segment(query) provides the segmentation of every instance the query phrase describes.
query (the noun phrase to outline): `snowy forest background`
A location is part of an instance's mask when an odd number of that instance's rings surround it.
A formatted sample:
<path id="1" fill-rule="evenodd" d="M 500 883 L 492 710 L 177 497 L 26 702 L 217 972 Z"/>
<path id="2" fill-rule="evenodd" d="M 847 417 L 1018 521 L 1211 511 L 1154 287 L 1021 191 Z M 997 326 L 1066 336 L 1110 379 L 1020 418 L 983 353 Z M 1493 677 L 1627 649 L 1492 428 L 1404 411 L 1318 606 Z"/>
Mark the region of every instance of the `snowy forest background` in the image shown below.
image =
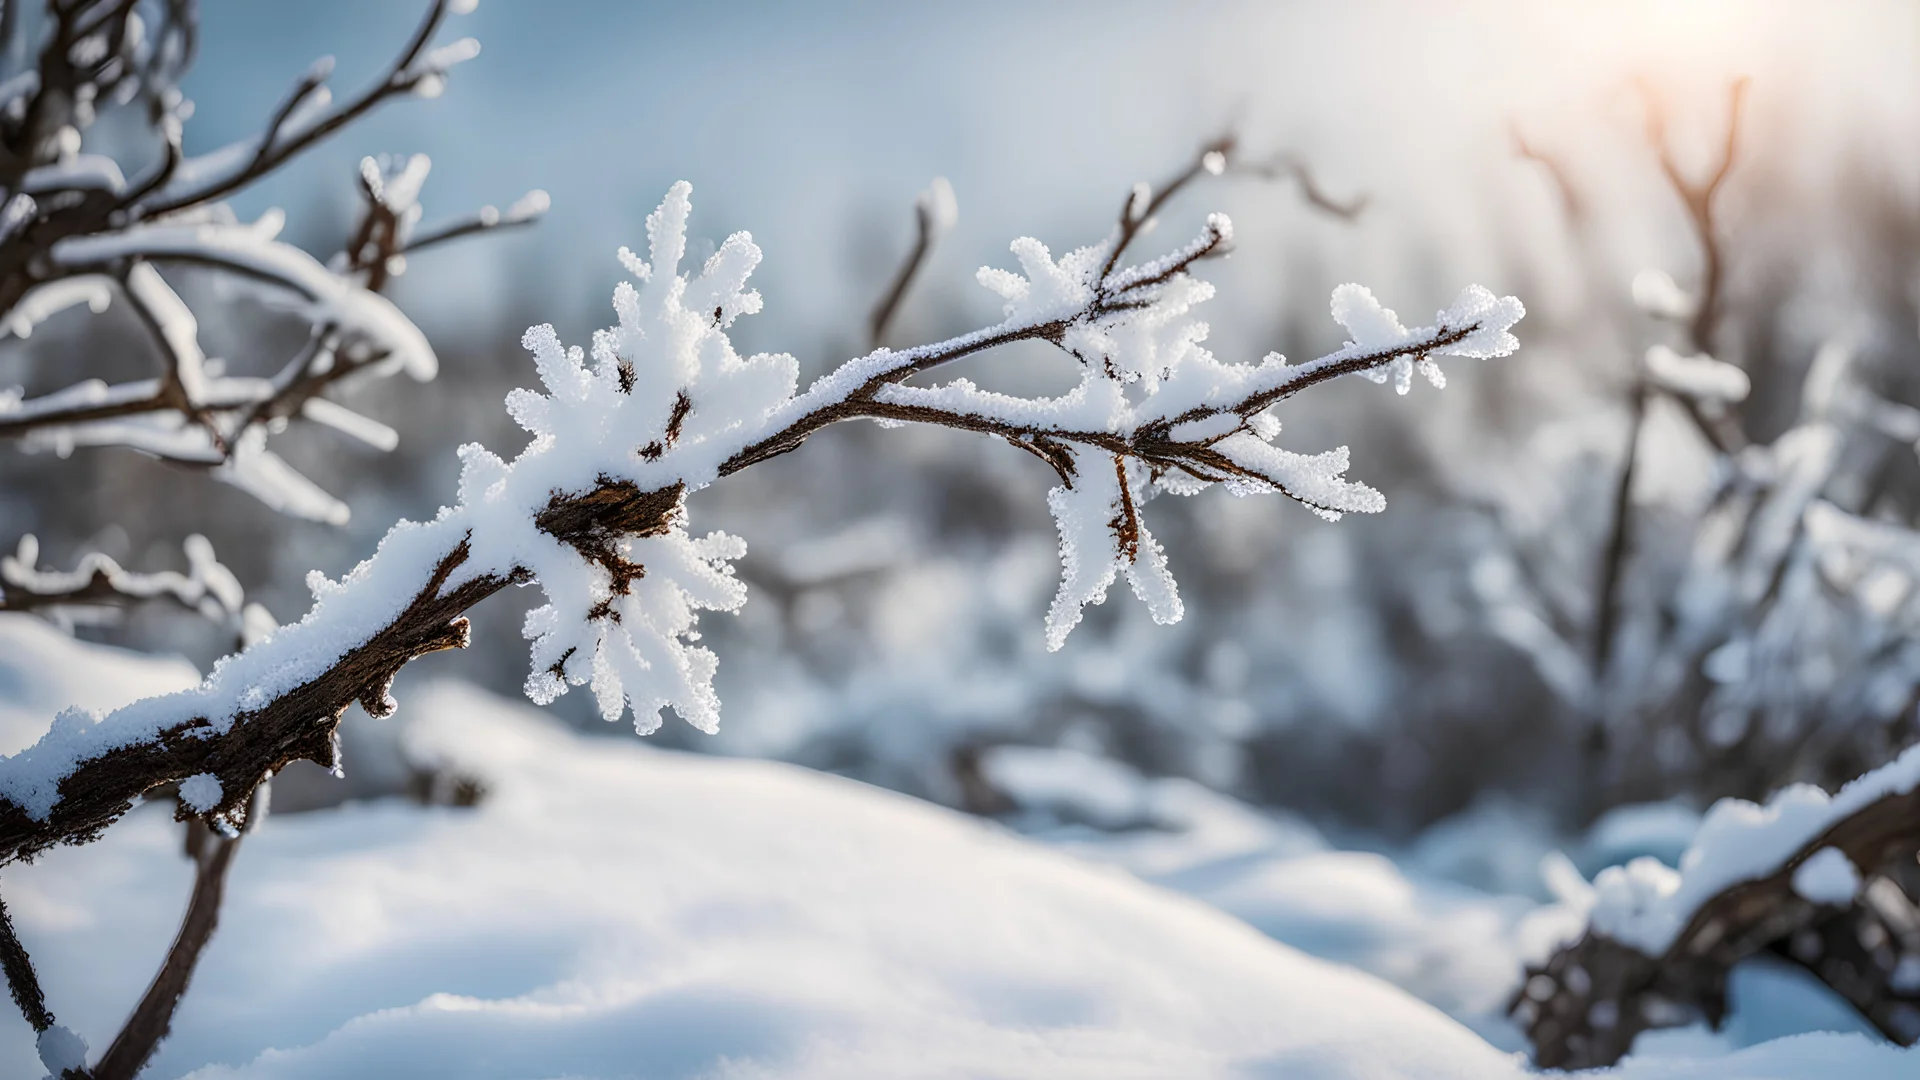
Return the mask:
<path id="1" fill-rule="evenodd" d="M 913 242 L 915 196 L 944 176 L 958 203 L 885 335 L 889 345 L 932 341 L 996 322 L 999 301 L 971 280 L 1024 234 L 1063 250 L 1105 235 L 1130 183 L 1175 174 L 1225 131 L 1248 166 L 1199 180 L 1163 213 L 1155 253 L 1230 213 L 1236 253 L 1206 266 L 1215 352 L 1314 358 L 1343 344 L 1324 298 L 1356 280 L 1415 322 L 1473 281 L 1526 302 L 1516 356 L 1449 364 L 1447 390 L 1398 396 L 1352 379 L 1278 410 L 1294 449 L 1353 446 L 1354 472 L 1387 494 L 1387 511 L 1328 523 L 1277 499 L 1157 498 L 1150 514 L 1186 596 L 1186 619 L 1163 627 L 1118 594 L 1051 654 L 1040 625 L 1059 573 L 1046 470 L 1003 444 L 948 429 L 840 424 L 793 453 L 693 497 L 700 524 L 747 538 L 745 608 L 702 621 L 727 716 L 717 736 L 668 722 L 648 746 L 830 771 L 957 810 L 1209 904 L 1284 944 L 1382 978 L 1466 1024 L 1379 1075 L 1492 1075 L 1529 1042 L 1506 1010 L 1527 972 L 1585 925 L 1597 873 L 1645 854 L 1676 864 L 1716 798 L 1762 799 L 1794 781 L 1835 788 L 1920 740 L 1920 534 L 1920 6 L 1886 3 L 666 5 L 492 0 L 459 21 L 484 47 L 435 99 L 388 105 L 232 200 L 242 221 L 285 207 L 288 240 L 324 258 L 354 226 L 358 164 L 367 154 L 428 154 L 427 219 L 545 189 L 552 208 L 535 224 L 419 255 L 385 291 L 434 343 L 438 378 L 372 380 L 335 396 L 400 433 L 387 453 L 308 424 L 275 437 L 278 451 L 352 510 L 344 525 L 277 513 L 239 489 L 117 449 L 0 454 L 0 541 L 31 533 L 50 567 L 100 550 L 133 570 L 183 568 L 182 540 L 203 533 L 253 601 L 288 623 L 308 608 L 307 572 L 342 576 L 398 518 L 429 519 L 458 483 L 457 444 L 522 445 L 500 400 L 533 378 L 519 335 L 538 321 L 585 342 L 663 190 L 693 182 L 692 257 L 751 227 L 766 309 L 733 330 L 740 351 L 792 351 L 806 381 L 868 348 L 868 318 Z M 298 1075 L 445 1058 L 453 1028 L 367 1019 L 450 996 L 550 1004 L 602 975 L 573 957 L 618 940 L 642 982 L 664 962 L 651 942 L 531 893 L 489 915 L 424 885 L 288 901 L 351 859 L 318 838 L 397 829 L 417 845 L 393 856 L 486 889 L 498 851 L 551 838 L 531 823 L 437 847 L 410 814 L 513 813 L 524 750 L 582 767 L 636 737 L 576 693 L 546 708 L 589 741 L 537 728 L 473 688 L 520 699 L 531 594 L 512 590 L 475 613 L 472 645 L 407 667 L 393 719 L 348 716 L 342 780 L 303 762 L 275 780 L 272 819 L 237 861 L 225 919 L 150 1075 Z M 134 815 L 106 840 L 0 874 L 61 1020 L 108 1039 L 162 953 L 186 885 L 164 814 Z M 205 1 L 188 154 L 244 138 L 315 55 L 338 55 L 337 86 L 371 79 L 420 13 L 381 1 L 274 5 Z M 1645 1036 L 1631 1076 L 1812 1076 L 1847 1052 L 1863 1076 L 1915 1068 L 1830 991 L 1774 960 L 1735 971 L 1732 1022 Z M 456 1075 L 883 1075 L 910 1057 L 779 1056 L 810 1013 L 765 1010 L 689 1034 L 667 1017 L 549 1034 L 517 1012 L 525 1052 L 478 1050 Z M 1146 1047 L 1055 1042 L 950 1065 L 960 1075 L 1228 1075 L 1363 1075 L 1343 1051 L 1233 1051 L 1193 1028 Z M 125 698 L 176 688 L 182 671 L 57 645 L 9 613 L 0 672 L 1 753 L 31 744 L 73 690 L 125 677 Z M 85 349 L 88 375 L 117 382 L 149 372 L 133 327 L 77 309 L 0 346 L 0 385 L 41 395 L 76 379 L 61 350 Z M 1126 1011 L 1055 1016 L 1057 984 L 1087 977 L 1036 933 L 988 940 L 1009 969 L 1058 967 L 1032 986 L 995 983 L 993 1030 L 1129 1028 Z M 717 920 L 756 928 L 751 899 L 782 877 L 712 884 L 708 867 L 758 849 L 634 850 L 581 827 L 560 847 L 584 867 L 645 860 L 727 895 Z M 77 637 L 208 666 L 233 647 L 233 627 L 154 604 Z M 397 960 L 304 942 L 266 964 L 299 914 L 347 908 L 363 922 L 453 928 Z M 649 755 L 635 772 L 698 817 L 758 777 Z M 832 847 L 853 883 L 901 858 L 998 897 L 999 852 L 913 855 Z M 1695 326 L 1707 250 L 1677 184 L 1702 183 L 1719 165 L 1736 107 L 1737 139 L 1708 234 L 1725 266 L 1710 326 Z M 1030 342 L 961 362 L 957 373 L 1024 395 L 1072 386 Z M 243 306 L 200 332 L 232 364 L 273 327 Z M 551 871 L 563 892 L 657 888 L 634 867 Z M 1336 1027 L 1400 1007 L 1335 975 Z M 850 944 L 909 967 L 911 922 Z M 1630 439 L 1636 447 L 1625 555 L 1615 555 L 1618 486 Z M 37 1068 L 29 1029 L 14 1022 L 0 1073 Z M 1835 1028 L 1855 1035 L 1814 1049 L 1768 1040 Z M 527 934 L 489 960 L 474 942 L 506 925 Z M 702 923 L 706 956 L 743 946 Z M 1305 1002 L 1269 994 L 1272 1027 Z M 1739 1067 L 1713 1057 L 1766 1042 Z M 269 848 L 282 827 L 306 847 Z"/>

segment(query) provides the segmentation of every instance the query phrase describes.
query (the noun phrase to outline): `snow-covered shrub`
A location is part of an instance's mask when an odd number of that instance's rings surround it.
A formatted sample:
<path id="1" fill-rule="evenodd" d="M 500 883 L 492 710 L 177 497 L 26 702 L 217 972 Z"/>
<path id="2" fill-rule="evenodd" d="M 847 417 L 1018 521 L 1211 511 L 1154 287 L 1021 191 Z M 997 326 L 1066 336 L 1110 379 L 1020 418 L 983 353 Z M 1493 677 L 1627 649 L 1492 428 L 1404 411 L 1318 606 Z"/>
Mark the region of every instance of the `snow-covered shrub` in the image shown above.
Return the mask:
<path id="1" fill-rule="evenodd" d="M 329 264 L 278 238 L 285 218 L 277 209 L 243 224 L 226 201 L 387 100 L 440 94 L 450 69 L 478 53 L 473 38 L 435 44 L 447 16 L 471 10 L 471 1 L 434 0 L 415 34 L 376 83 L 336 104 L 328 84 L 334 61 L 324 57 L 299 78 L 259 134 L 199 156 L 183 153 L 183 126 L 194 110 L 179 88 L 199 46 L 198 9 L 192 3 L 58 0 L 37 19 L 9 3 L 0 17 L 0 47 L 27 62 L 0 81 L 0 335 L 38 381 L 80 379 L 62 389 L 29 395 L 23 386 L 0 388 L 0 441 L 65 457 L 84 447 L 120 447 L 207 474 L 292 517 L 341 525 L 348 508 L 267 446 L 294 421 L 312 421 L 384 452 L 398 444 L 398 432 L 343 405 L 328 393 L 397 374 L 431 380 L 439 363 L 423 333 L 379 290 L 405 270 L 408 255 L 474 233 L 531 222 L 545 210 L 546 196 L 534 191 L 503 213 L 490 207 L 465 220 L 422 230 L 419 194 L 430 165 L 423 155 L 363 160 L 359 175 L 360 219 L 344 249 Z M 0 612 L 39 612 L 66 626 L 114 618 L 126 606 L 159 599 L 207 619 L 229 649 L 266 639 L 275 623 L 197 532 L 185 541 L 189 573 L 127 571 L 104 551 L 87 552 L 72 572 L 42 570 L 35 536 L 21 536 L 16 554 L 0 560 Z M 120 1034 L 89 1071 L 86 1046 L 52 1021 L 19 942 L 0 907 L 0 955 L 16 1000 L 39 1035 L 43 1063 L 57 1076 L 71 1069 L 105 1080 L 136 1074 L 160 1039 L 213 922 L 237 836 L 208 844 L 205 826 L 188 826 L 198 879 L 175 953 Z M 141 787 L 151 797 L 172 793 L 187 812 L 211 812 L 232 792 L 213 771 L 200 771 Z M 132 330 L 132 353 L 157 360 L 154 376 L 110 383 Z M 247 328 L 235 363 L 207 353 L 229 324 Z M 84 306 L 87 328 L 76 335 L 34 331 Z M 197 276 L 217 303 L 192 306 L 175 287 Z M 267 359 L 282 348 L 271 322 L 298 327 L 290 357 Z M 265 803 L 264 786 L 250 784 L 244 799 L 257 819 Z M 70 708 L 53 726 L 69 731 L 88 714 Z M 269 325 L 249 325 L 247 316 L 266 311 Z M 202 319 L 211 314 L 215 335 L 203 336 Z"/>
<path id="2" fill-rule="evenodd" d="M 396 374 L 431 380 L 439 362 L 423 334 L 380 292 L 414 253 L 468 235 L 533 221 L 547 201 L 537 190 L 504 212 L 488 207 L 468 219 L 422 229 L 419 194 L 431 164 L 424 155 L 364 159 L 359 176 L 360 220 L 344 249 L 327 264 L 279 238 L 285 216 L 275 209 L 246 224 L 225 202 L 385 101 L 438 94 L 450 69 L 478 52 L 472 38 L 434 45 L 443 23 L 461 5 L 435 0 L 415 35 L 376 83 L 336 104 L 328 84 L 334 62 L 319 60 L 296 81 L 261 133 L 192 158 L 182 152 L 183 125 L 194 110 L 179 88 L 196 48 L 199 18 L 191 4 L 50 4 L 34 64 L 0 86 L 0 144 L 6 151 L 0 182 L 0 337 L 13 338 L 28 370 L 70 380 L 85 370 L 64 353 L 76 343 L 59 333 L 32 339 L 37 327 L 73 308 L 91 311 L 83 341 L 90 353 L 120 353 L 129 326 L 142 340 L 130 347 L 158 362 L 156 376 L 114 383 L 90 376 L 53 391 L 28 395 L 22 387 L 0 388 L 0 441 L 65 457 L 84 447 L 120 447 L 205 473 L 290 516 L 339 524 L 349 509 L 268 447 L 293 422 L 310 421 L 382 451 L 397 445 L 396 430 L 344 406 L 328 394 Z M 25 546 L 0 607 L 98 615 L 117 600 L 140 599 L 154 590 L 92 555 L 77 573 L 92 578 L 87 593 L 60 598 L 60 580 L 27 581 L 36 568 Z M 282 360 L 276 334 L 259 330 L 243 343 L 252 355 L 209 357 L 200 322 L 211 316 L 222 329 L 242 310 L 264 310 L 297 327 L 298 345 Z M 195 278 L 211 281 L 218 304 L 196 313 L 174 286 Z M 236 620 L 242 607 L 219 593 L 223 622 Z M 139 123 L 95 124 L 107 114 Z M 70 594 L 86 583 L 75 577 L 63 583 Z M 190 608 L 201 602 L 166 588 Z"/>
<path id="3" fill-rule="evenodd" d="M 1718 159 L 1697 179 L 1677 164 L 1660 107 L 1650 102 L 1651 142 L 1701 255 L 1701 279 L 1688 289 L 1659 269 L 1632 278 L 1631 297 L 1626 338 L 1651 339 L 1622 387 L 1606 388 L 1627 419 L 1603 499 L 1574 472 L 1590 475 L 1595 458 L 1556 452 L 1550 443 L 1586 439 L 1567 424 L 1543 431 L 1504 491 L 1492 494 L 1505 532 L 1472 577 L 1490 628 L 1527 658 L 1584 742 L 1589 812 L 1611 803 L 1679 795 L 1705 801 L 1725 794 L 1757 798 L 1792 780 L 1837 784 L 1888 760 L 1914 737 L 1920 656 L 1912 645 L 1920 537 L 1912 525 L 1910 466 L 1920 435 L 1920 412 L 1896 399 L 1886 360 L 1911 344 L 1911 316 L 1899 310 L 1822 310 L 1810 300 L 1790 304 L 1780 290 L 1812 290 L 1785 265 L 1758 283 L 1730 277 L 1737 256 L 1766 240 L 1758 225 L 1732 230 L 1718 196 L 1739 161 L 1743 82 L 1735 86 Z M 1576 220 L 1591 245 L 1595 222 Z"/>
<path id="4" fill-rule="evenodd" d="M 1738 295 L 1723 275 L 1751 234 L 1726 230 L 1714 196 L 1734 165 L 1743 87 L 1736 84 L 1723 154 L 1705 181 L 1691 181 L 1675 163 L 1656 109 L 1653 137 L 1665 173 L 1688 213 L 1704 263 L 1699 287 L 1687 290 L 1662 271 L 1643 271 L 1630 286 L 1639 317 L 1678 327 L 1646 348 L 1626 387 L 1626 451 L 1597 524 L 1599 568 L 1581 620 L 1544 587 L 1565 520 L 1536 529 L 1500 555 L 1510 572 L 1487 575 L 1488 610 L 1587 732 L 1585 771 L 1596 802 L 1674 793 L 1703 805 L 1715 797 L 1772 794 L 1763 806 L 1735 796 L 1715 801 L 1676 868 L 1646 855 L 1606 869 L 1576 891 L 1591 915 L 1584 934 L 1529 971 L 1510 1005 L 1546 1068 L 1607 1066 L 1631 1050 L 1642 1031 L 1727 1020 L 1730 970 L 1758 956 L 1802 969 L 1893 1043 L 1920 1041 L 1920 921 L 1914 732 L 1920 673 L 1911 644 L 1919 535 L 1914 528 L 1912 462 L 1920 428 L 1885 360 L 1912 350 L 1911 306 L 1787 302 L 1782 294 L 1814 288 L 1787 270 Z M 1784 311 L 1810 323 L 1793 336 L 1813 344 L 1788 357 Z M 1911 261 L 1915 247 L 1897 230 L 1882 238 Z"/>

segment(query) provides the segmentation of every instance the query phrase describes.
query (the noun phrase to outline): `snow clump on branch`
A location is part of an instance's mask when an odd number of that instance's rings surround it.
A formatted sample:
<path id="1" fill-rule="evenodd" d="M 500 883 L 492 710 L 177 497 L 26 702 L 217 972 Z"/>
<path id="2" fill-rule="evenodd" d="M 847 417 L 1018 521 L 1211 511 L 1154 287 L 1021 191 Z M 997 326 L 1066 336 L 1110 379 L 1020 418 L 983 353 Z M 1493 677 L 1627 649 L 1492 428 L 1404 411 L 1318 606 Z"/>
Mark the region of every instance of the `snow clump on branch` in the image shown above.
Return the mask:
<path id="1" fill-rule="evenodd" d="M 664 706 L 704 731 L 717 731 L 719 702 L 711 686 L 717 658 L 695 642 L 698 610 L 738 610 L 747 595 L 726 562 L 744 555 L 745 542 L 718 531 L 695 539 L 676 497 L 662 525 L 585 552 L 540 528 L 537 516 L 557 493 L 628 482 L 636 492 L 700 486 L 714 478 L 720 459 L 734 447 L 723 437 L 792 397 L 798 366 L 789 355 L 738 356 L 724 331 L 737 316 L 760 310 L 759 293 L 743 288 L 762 255 L 747 233 L 735 233 L 691 278 L 677 272 L 685 251 L 691 187 L 682 181 L 647 220 L 650 250 L 647 261 L 622 248 L 619 258 L 638 284 L 621 282 L 613 297 L 619 325 L 595 334 L 590 367 L 579 348 L 564 349 L 551 325 L 534 326 L 524 337 L 547 393 L 516 389 L 507 399 L 508 411 L 535 439 L 511 466 L 477 444 L 462 447 L 461 504 L 476 517 L 473 553 L 480 564 L 521 566 L 539 582 L 550 602 L 528 614 L 523 632 L 533 643 L 527 694 L 538 703 L 549 703 L 573 685 L 591 684 L 603 717 L 613 721 L 630 706 L 641 734 L 655 730 Z M 671 452 L 678 469 L 671 474 L 655 464 Z"/>

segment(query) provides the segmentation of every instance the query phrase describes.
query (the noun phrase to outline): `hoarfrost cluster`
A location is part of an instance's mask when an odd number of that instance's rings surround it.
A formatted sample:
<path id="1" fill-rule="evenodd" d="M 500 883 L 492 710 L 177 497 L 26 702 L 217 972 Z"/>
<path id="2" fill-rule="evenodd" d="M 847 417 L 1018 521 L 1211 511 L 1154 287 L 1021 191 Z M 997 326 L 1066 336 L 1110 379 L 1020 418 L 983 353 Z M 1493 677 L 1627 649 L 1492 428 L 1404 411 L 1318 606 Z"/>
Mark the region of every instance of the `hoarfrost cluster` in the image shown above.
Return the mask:
<path id="1" fill-rule="evenodd" d="M 794 400 L 797 365 L 788 355 L 737 356 L 725 332 L 736 316 L 760 310 L 759 293 L 743 290 L 761 255 L 745 233 L 733 234 L 695 276 L 679 276 L 692 189 L 682 182 L 648 220 L 650 258 L 620 253 L 636 283 L 621 283 L 613 299 L 620 325 L 595 335 L 591 370 L 578 349 L 564 350 L 549 327 L 535 327 L 525 338 L 550 394 L 515 393 L 508 406 L 537 441 L 510 469 L 479 447 L 467 447 L 463 498 L 469 506 L 481 491 L 518 489 L 521 532 L 531 523 L 526 511 L 553 490 L 572 490 L 547 473 L 556 468 L 654 490 L 681 483 L 690 493 L 718 478 L 733 453 L 836 400 L 852 401 L 875 380 L 874 403 L 900 407 L 899 418 L 978 427 L 1035 444 L 1057 443 L 1063 483 L 1048 494 L 1061 536 L 1062 582 L 1047 621 L 1048 645 L 1058 649 L 1088 603 L 1099 603 L 1122 572 L 1159 622 L 1177 621 L 1183 609 L 1162 549 L 1141 520 L 1140 508 L 1158 489 L 1193 495 L 1218 480 L 1237 494 L 1283 491 L 1327 517 L 1383 509 L 1380 493 L 1345 479 L 1346 449 L 1306 457 L 1270 445 L 1280 426 L 1261 408 L 1311 373 L 1373 354 L 1394 354 L 1387 366 L 1419 367 L 1440 385 L 1433 355 L 1497 356 L 1518 346 L 1508 331 L 1524 309 L 1473 287 L 1429 329 L 1408 331 L 1364 289 L 1349 285 L 1336 294 L 1335 314 L 1355 337 L 1342 352 L 1298 369 L 1274 353 L 1257 365 L 1224 363 L 1203 348 L 1208 328 L 1192 312 L 1214 289 L 1185 270 L 1231 240 L 1231 224 L 1215 214 L 1199 239 L 1161 259 L 1115 271 L 1113 240 L 1054 257 L 1039 241 L 1023 237 L 1010 245 L 1022 272 L 983 267 L 978 280 L 1003 298 L 1005 322 L 982 335 L 1057 324 L 1057 345 L 1081 362 L 1081 383 L 1058 399 L 1022 399 L 982 389 L 963 379 L 929 388 L 893 379 L 939 348 L 876 353 L 851 362 Z M 689 643 L 695 609 L 732 610 L 745 594 L 718 563 L 745 551 L 738 541 L 717 533 L 696 542 L 678 521 L 665 536 L 625 540 L 621 557 L 664 570 L 665 583 L 642 575 L 628 594 L 617 573 L 549 540 L 535 573 L 554 602 L 530 616 L 526 630 L 535 643 L 528 694 L 544 702 L 571 684 L 592 683 L 605 716 L 618 716 L 623 685 L 644 731 L 662 703 L 705 730 L 717 722 L 712 653 Z M 1157 428 L 1175 444 L 1157 463 L 1132 451 Z M 521 486 L 522 465 L 543 478 Z M 1209 451 L 1190 461 L 1186 447 Z"/>
<path id="2" fill-rule="evenodd" d="M 595 334 L 590 367 L 579 348 L 565 348 L 550 325 L 533 327 L 524 337 L 547 394 L 517 389 L 506 401 L 511 414 L 535 439 L 511 465 L 475 443 L 462 447 L 461 508 L 474 518 L 474 557 L 480 565 L 524 567 L 538 580 L 550 601 L 528 615 L 524 632 L 534 643 L 527 695 L 545 704 L 575 685 L 591 683 L 603 716 L 612 721 L 631 705 L 639 730 L 652 731 L 664 706 L 704 731 L 717 729 L 719 704 L 711 686 L 716 657 L 694 642 L 697 611 L 737 609 L 746 593 L 726 562 L 745 553 L 744 542 L 720 532 L 693 538 L 680 510 L 662 534 L 619 537 L 596 561 L 542 530 L 535 519 L 556 493 L 627 481 L 645 490 L 704 485 L 716 476 L 720 460 L 736 446 L 727 436 L 792 397 L 798 366 L 788 355 L 738 356 L 724 331 L 738 315 L 758 312 L 762 300 L 744 285 L 762 255 L 746 233 L 733 234 L 697 274 L 681 276 L 691 189 L 682 182 L 648 219 L 649 258 L 622 249 L 619 257 L 635 281 L 621 283 L 613 297 L 619 325 Z"/>

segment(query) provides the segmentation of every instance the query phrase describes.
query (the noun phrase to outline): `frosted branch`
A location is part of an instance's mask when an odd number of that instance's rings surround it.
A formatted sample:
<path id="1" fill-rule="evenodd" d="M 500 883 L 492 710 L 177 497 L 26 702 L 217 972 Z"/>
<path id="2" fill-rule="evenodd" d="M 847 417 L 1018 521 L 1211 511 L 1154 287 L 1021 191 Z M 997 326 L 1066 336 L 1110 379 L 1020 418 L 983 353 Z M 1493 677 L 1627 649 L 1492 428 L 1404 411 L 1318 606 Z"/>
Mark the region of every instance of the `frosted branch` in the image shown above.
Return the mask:
<path id="1" fill-rule="evenodd" d="M 168 602 L 230 631 L 241 649 L 272 632 L 274 621 L 264 608 L 246 602 L 242 586 L 230 570 L 218 561 L 210 543 L 200 535 L 190 536 L 183 545 L 189 568 L 186 574 L 170 571 L 144 573 L 126 570 L 104 553 L 87 553 L 71 571 L 37 569 L 39 546 L 35 536 L 23 535 L 14 554 L 0 559 L 0 611 L 30 611 L 67 624 L 114 615 L 127 606 L 152 602 Z"/>
<path id="2" fill-rule="evenodd" d="M 548 195 L 539 189 L 527 193 L 504 212 L 490 205 L 467 217 L 419 233 L 415 230 L 422 213 L 417 196 L 431 166 L 426 154 L 363 159 L 360 172 L 361 219 L 347 245 L 334 262 L 337 267 L 353 275 L 370 291 L 379 292 L 390 279 L 404 273 L 408 255 L 468 236 L 536 223 L 549 207 Z"/>
<path id="3" fill-rule="evenodd" d="M 1909 932 L 1847 939 L 1846 931 L 1891 922 L 1904 929 L 1915 907 L 1897 882 L 1920 851 L 1920 748 L 1913 748 L 1893 762 L 1860 777 L 1832 796 L 1804 784 L 1781 791 L 1765 807 L 1734 799 L 1715 804 L 1677 872 L 1648 857 L 1603 871 L 1594 884 L 1595 904 L 1585 934 L 1533 968 L 1509 1009 L 1528 1030 L 1540 1067 L 1573 1070 L 1611 1065 L 1630 1050 L 1639 1032 L 1705 1021 L 1717 1027 L 1726 1015 L 1726 977 L 1732 966 L 1763 952 L 1776 951 L 1830 982 L 1891 1040 L 1908 1046 L 1920 1039 L 1920 994 L 1903 973 L 1920 967 L 1920 938 Z"/>
<path id="4" fill-rule="evenodd" d="M 1500 357 L 1518 346 L 1509 331 L 1523 313 L 1518 301 L 1471 287 L 1429 327 L 1409 329 L 1357 285 L 1336 292 L 1332 311 L 1351 336 L 1343 348 L 1301 366 L 1272 355 L 1253 365 L 1214 359 L 1192 309 L 1213 293 L 1190 269 L 1226 247 L 1232 226 L 1217 214 L 1196 239 L 1159 259 L 1121 267 L 1102 243 L 1055 259 L 1032 239 L 1013 244 L 1025 275 L 983 270 L 981 279 L 1007 302 L 1003 322 L 941 343 L 856 357 L 797 394 L 797 363 L 786 354 L 738 355 L 726 331 L 763 302 L 746 284 L 761 255 L 745 232 L 729 237 L 702 267 L 683 272 L 691 188 L 680 183 L 647 221 L 648 255 L 620 252 L 631 279 L 614 292 L 616 324 L 595 335 L 590 355 L 540 325 L 525 334 L 544 392 L 515 390 L 506 406 L 533 439 L 511 462 L 475 445 L 463 447 L 458 499 L 430 522 L 396 524 L 375 554 L 337 583 L 313 576 L 314 605 L 304 619 L 217 665 L 200 687 L 93 718 L 69 711 L 37 745 L 0 763 L 0 860 L 91 838 L 155 784 L 208 775 L 209 803 L 180 810 L 232 825 L 259 779 L 300 758 L 334 767 L 333 728 L 351 702 L 385 716 L 393 675 L 414 657 L 467 642 L 466 609 L 511 583 L 537 583 L 548 598 L 523 627 L 532 647 L 527 693 L 539 702 L 588 685 L 608 720 L 630 711 L 640 732 L 653 731 L 667 709 L 706 731 L 718 725 L 714 654 L 698 643 L 698 613 L 736 610 L 747 597 L 731 566 L 745 544 L 725 534 L 691 534 L 687 497 L 722 478 L 799 446 L 811 432 L 847 418 L 924 422 L 993 434 L 1043 459 L 1062 481 L 1049 498 L 1063 537 L 1064 579 L 1047 634 L 1057 647 L 1085 605 L 1123 574 L 1161 622 L 1180 618 L 1181 603 L 1143 509 L 1157 491 L 1189 494 L 1217 481 L 1236 494 L 1284 492 L 1328 516 L 1381 509 L 1381 494 L 1345 478 L 1346 450 L 1299 455 L 1270 444 L 1280 428 L 1266 409 L 1301 391 L 1347 374 L 1397 381 L 1404 392 L 1415 371 L 1440 384 L 1439 357 Z M 961 381 L 927 388 L 906 383 L 958 358 L 1021 339 L 1050 342 L 1082 372 L 1080 388 L 1060 399 L 1028 400 L 993 394 Z"/>

